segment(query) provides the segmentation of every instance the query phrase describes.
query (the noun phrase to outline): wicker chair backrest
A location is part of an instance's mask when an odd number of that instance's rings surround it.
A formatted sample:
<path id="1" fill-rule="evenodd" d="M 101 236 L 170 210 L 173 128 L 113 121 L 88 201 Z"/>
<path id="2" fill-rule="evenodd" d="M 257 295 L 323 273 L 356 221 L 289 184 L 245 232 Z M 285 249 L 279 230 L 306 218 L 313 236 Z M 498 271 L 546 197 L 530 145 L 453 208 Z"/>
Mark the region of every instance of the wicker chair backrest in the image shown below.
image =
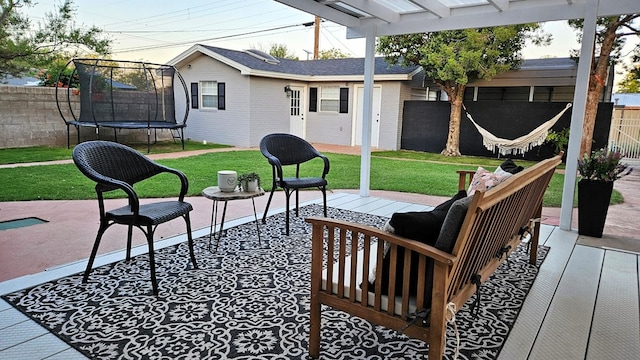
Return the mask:
<path id="1" fill-rule="evenodd" d="M 320 155 L 312 145 L 305 140 L 294 135 L 282 133 L 275 133 L 264 136 L 260 143 L 260 149 L 262 153 L 266 155 L 269 154 L 275 157 L 280 161 L 281 165 L 293 165 L 303 163 L 312 159 Z"/>
<path id="2" fill-rule="evenodd" d="M 140 181 L 151 177 L 161 172 L 161 167 L 138 151 L 127 146 L 112 142 L 104 141 L 89 141 L 77 145 L 73 151 L 73 158 L 76 165 L 84 175 L 102 185 L 109 186 L 111 179 L 122 181 L 132 185 Z"/>

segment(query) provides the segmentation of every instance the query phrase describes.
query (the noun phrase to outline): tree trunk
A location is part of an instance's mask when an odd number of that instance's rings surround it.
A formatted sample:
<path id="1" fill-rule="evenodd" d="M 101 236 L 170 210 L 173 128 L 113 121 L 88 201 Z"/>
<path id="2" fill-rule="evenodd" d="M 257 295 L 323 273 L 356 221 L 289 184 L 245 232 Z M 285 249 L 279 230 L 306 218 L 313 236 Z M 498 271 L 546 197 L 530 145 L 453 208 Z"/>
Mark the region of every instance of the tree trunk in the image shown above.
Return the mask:
<path id="1" fill-rule="evenodd" d="M 592 61 L 592 68 L 589 80 L 588 90 L 583 125 L 580 152 L 580 157 L 584 154 L 590 154 L 593 141 L 593 135 L 599 100 L 605 86 L 607 79 L 609 64 L 610 54 L 614 46 L 616 38 L 616 30 L 620 24 L 615 18 L 610 23 L 604 34 L 598 59 Z"/>
<path id="2" fill-rule="evenodd" d="M 450 99 L 451 107 L 450 118 L 448 135 L 445 149 L 441 153 L 442 155 L 451 156 L 460 156 L 461 154 L 459 148 L 460 127 L 462 104 L 466 85 L 462 84 L 456 84 L 451 90 L 451 92 L 446 92 Z"/>

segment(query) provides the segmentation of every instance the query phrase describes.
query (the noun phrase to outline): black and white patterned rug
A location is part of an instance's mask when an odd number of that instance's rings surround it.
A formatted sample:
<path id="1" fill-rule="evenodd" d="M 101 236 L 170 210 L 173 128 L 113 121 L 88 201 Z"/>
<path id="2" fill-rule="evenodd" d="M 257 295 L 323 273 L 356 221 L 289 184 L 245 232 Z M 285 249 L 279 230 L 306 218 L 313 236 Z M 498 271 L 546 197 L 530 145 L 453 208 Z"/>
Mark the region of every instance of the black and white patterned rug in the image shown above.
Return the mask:
<path id="1" fill-rule="evenodd" d="M 292 217 L 291 236 L 283 235 L 284 214 L 273 215 L 261 229 L 262 246 L 258 246 L 255 223 L 249 223 L 228 229 L 216 254 L 208 250 L 208 237 L 196 239 L 196 255 L 200 269 L 191 269 L 186 243 L 155 251 L 160 296 L 152 296 L 147 255 L 138 256 L 128 263 L 122 261 L 94 269 L 87 284 L 81 283 L 82 273 L 2 296 L 5 300 L 91 359 L 308 359 L 310 251 L 310 226 L 303 221 L 304 217 L 323 214 L 320 206 L 312 205 L 301 208 L 300 218 Z M 482 288 L 483 296 L 477 319 L 470 314 L 469 307 L 473 298 L 457 313 L 456 320 L 461 342 L 459 359 L 493 359 L 498 355 L 537 274 L 537 268 L 528 264 L 528 257 L 522 245 Z M 429 345 L 327 307 L 322 313 L 321 357 L 328 359 L 423 359 Z M 328 216 L 382 227 L 387 218 L 330 208 Z M 454 327 L 448 326 L 446 358 L 452 360 L 455 347 Z M 548 249 L 541 246 L 538 251 L 538 267 L 544 259 Z"/>

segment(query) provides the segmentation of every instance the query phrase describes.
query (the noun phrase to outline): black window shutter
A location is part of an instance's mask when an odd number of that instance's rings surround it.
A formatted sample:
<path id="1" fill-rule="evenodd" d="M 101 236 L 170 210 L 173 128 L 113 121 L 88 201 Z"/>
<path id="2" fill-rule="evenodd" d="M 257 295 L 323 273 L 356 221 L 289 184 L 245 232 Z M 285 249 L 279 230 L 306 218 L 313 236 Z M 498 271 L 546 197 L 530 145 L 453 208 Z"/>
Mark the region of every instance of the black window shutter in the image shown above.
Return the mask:
<path id="1" fill-rule="evenodd" d="M 218 88 L 218 110 L 224 110 L 226 109 L 226 105 L 225 98 L 226 100 L 225 89 L 225 83 L 219 83 L 217 84 Z"/>
<path id="2" fill-rule="evenodd" d="M 309 93 L 309 112 L 317 112 L 317 104 L 318 88 L 314 87 L 311 87 Z"/>
<path id="3" fill-rule="evenodd" d="M 191 83 L 191 107 L 195 109 L 199 108 L 198 95 L 198 83 Z"/>
<path id="4" fill-rule="evenodd" d="M 347 88 L 340 88 L 340 96 L 339 103 L 340 101 L 339 113 L 348 113 L 348 99 L 349 89 Z"/>

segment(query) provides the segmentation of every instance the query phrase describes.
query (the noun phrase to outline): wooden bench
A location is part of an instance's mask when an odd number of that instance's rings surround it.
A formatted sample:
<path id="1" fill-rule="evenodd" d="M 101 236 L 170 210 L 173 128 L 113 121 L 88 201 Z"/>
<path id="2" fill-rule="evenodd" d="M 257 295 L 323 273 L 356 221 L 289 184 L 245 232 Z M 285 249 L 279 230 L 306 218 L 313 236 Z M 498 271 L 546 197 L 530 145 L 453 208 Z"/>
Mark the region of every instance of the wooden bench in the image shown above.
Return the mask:
<path id="1" fill-rule="evenodd" d="M 561 163 L 562 153 L 526 169 L 487 191 L 475 191 L 466 211 L 458 205 L 452 206 L 447 215 L 438 242 L 443 237 L 443 233 L 454 230 L 451 253 L 429 245 L 397 236 L 373 227 L 329 218 L 306 218 L 312 225 L 312 251 L 309 352 L 311 357 L 319 358 L 321 327 L 321 303 L 385 327 L 401 331 L 406 335 L 429 343 L 429 359 L 441 359 L 445 349 L 445 334 L 447 319 L 454 305 L 457 310 L 476 292 L 476 280 L 485 281 L 526 236 L 526 230 L 530 235 L 530 262 L 535 265 L 543 197 L 556 167 Z M 370 288 L 367 281 L 371 269 L 375 268 L 376 280 L 382 277 L 382 262 L 385 241 L 389 244 L 390 266 L 388 288 L 384 295 L 379 281 L 375 281 L 375 288 Z M 409 283 L 411 260 L 418 258 L 417 296 L 409 296 Z M 424 320 L 416 321 L 410 314 L 425 310 L 428 296 L 431 300 L 430 313 Z M 404 267 L 396 269 L 398 247 L 404 247 Z M 402 291 L 397 291 L 395 282 L 397 270 L 403 273 Z M 459 213 L 460 230 L 450 228 L 455 219 L 455 212 Z M 460 174 L 461 187 L 465 185 L 469 172 Z M 432 283 L 430 290 L 425 283 Z"/>

